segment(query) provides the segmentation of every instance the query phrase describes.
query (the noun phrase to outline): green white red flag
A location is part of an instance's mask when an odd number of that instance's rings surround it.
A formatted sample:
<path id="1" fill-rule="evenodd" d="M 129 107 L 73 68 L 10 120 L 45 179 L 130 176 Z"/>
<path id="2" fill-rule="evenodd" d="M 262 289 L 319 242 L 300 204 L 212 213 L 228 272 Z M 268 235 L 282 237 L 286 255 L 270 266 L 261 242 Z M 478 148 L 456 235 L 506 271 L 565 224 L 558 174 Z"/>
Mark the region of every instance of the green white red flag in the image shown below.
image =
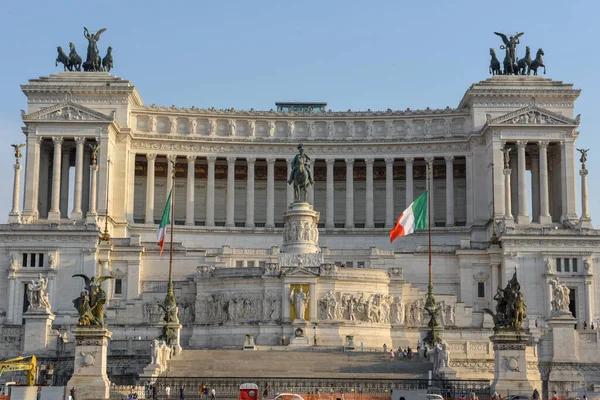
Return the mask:
<path id="1" fill-rule="evenodd" d="M 390 242 L 393 242 L 396 238 L 412 234 L 417 229 L 425 229 L 428 225 L 428 191 L 426 191 L 421 195 L 405 210 L 402 213 L 398 218 L 395 226 L 390 232 Z"/>
<path id="2" fill-rule="evenodd" d="M 169 193 L 168 197 L 162 216 L 160 224 L 158 228 L 157 234 L 158 246 L 161 246 L 160 255 L 162 256 L 166 236 L 167 226 L 170 224 L 171 204 L 172 188 Z"/>

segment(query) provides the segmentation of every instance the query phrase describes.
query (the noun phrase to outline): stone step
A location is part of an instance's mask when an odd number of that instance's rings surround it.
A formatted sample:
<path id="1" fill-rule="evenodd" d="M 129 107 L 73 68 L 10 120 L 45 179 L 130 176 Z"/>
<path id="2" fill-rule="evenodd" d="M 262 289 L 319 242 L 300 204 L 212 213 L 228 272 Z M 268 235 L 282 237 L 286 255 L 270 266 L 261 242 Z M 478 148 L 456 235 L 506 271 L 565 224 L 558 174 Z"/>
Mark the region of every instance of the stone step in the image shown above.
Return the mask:
<path id="1" fill-rule="evenodd" d="M 379 352 L 359 352 L 343 353 L 339 351 L 316 350 L 276 351 L 211 350 L 184 350 L 181 355 L 169 362 L 168 375 L 172 377 L 193 377 L 197 376 L 208 377 L 322 377 L 401 378 L 426 378 L 432 365 L 416 357 L 411 360 L 396 360 L 391 362 L 388 357 Z"/>

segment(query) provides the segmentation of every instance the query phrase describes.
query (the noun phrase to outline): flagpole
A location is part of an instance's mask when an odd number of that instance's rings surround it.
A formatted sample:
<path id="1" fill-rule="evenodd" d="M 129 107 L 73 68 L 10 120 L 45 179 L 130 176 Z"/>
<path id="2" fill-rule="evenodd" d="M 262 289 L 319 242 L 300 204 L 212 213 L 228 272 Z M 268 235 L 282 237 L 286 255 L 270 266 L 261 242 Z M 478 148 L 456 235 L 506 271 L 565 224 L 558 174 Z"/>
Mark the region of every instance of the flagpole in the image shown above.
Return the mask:
<path id="1" fill-rule="evenodd" d="M 169 262 L 169 275 L 168 292 L 168 296 L 170 296 L 174 299 L 173 287 L 172 272 L 173 258 L 174 236 L 174 202 L 175 180 L 175 175 L 176 171 L 175 166 L 175 161 L 170 161 L 173 163 L 172 174 L 171 181 L 172 179 L 171 192 L 171 207 L 170 214 L 171 212 L 170 235 Z"/>
<path id="2" fill-rule="evenodd" d="M 443 329 L 437 322 L 437 315 L 438 311 L 434 296 L 434 289 L 432 275 L 432 234 L 431 227 L 432 223 L 431 206 L 433 200 L 431 194 L 431 190 L 433 174 L 433 161 L 427 161 L 427 197 L 428 231 L 428 252 L 429 274 L 428 290 L 424 309 L 428 312 L 430 319 L 428 323 L 429 330 L 424 340 L 431 348 L 435 345 L 441 342 L 439 331 Z"/>
<path id="3" fill-rule="evenodd" d="M 170 231 L 169 266 L 169 274 L 168 289 L 163 306 L 163 310 L 165 313 L 163 332 L 161 336 L 169 345 L 174 344 L 178 345 L 179 342 L 174 327 L 179 324 L 176 300 L 174 294 L 172 273 L 173 265 L 174 239 L 174 202 L 175 180 L 175 175 L 176 171 L 175 166 L 175 161 L 170 161 L 173 165 L 171 178 L 172 182 L 170 195 L 171 199 L 170 204 Z"/>

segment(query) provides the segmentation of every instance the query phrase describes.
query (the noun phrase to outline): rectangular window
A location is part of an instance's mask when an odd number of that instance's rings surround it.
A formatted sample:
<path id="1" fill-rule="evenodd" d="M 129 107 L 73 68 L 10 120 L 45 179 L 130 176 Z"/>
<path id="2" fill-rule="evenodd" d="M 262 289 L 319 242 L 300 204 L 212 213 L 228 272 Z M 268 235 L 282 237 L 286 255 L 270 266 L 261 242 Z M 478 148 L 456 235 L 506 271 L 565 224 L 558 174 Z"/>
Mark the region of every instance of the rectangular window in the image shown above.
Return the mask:
<path id="1" fill-rule="evenodd" d="M 43 267 L 44 259 L 44 255 L 43 253 L 39 253 L 38 256 L 38 265 L 39 267 Z"/>
<path id="2" fill-rule="evenodd" d="M 556 271 L 558 272 L 562 272 L 562 269 L 561 258 L 557 258 L 556 261 Z"/>
<path id="3" fill-rule="evenodd" d="M 236 260 L 236 268 L 242 268 L 243 266 L 243 261 L 241 260 Z"/>
<path id="4" fill-rule="evenodd" d="M 485 283 L 483 282 L 478 282 L 478 297 L 480 298 L 484 298 L 485 296 Z"/>
<path id="5" fill-rule="evenodd" d="M 577 258 L 573 258 L 572 261 L 572 271 L 574 272 L 578 272 L 578 260 Z"/>
<path id="6" fill-rule="evenodd" d="M 116 295 L 122 295 L 122 279 L 118 278 L 116 280 L 115 278 L 114 293 Z"/>
<path id="7" fill-rule="evenodd" d="M 23 253 L 22 256 L 22 265 L 23 267 L 27 267 L 28 256 L 27 253 Z"/>
<path id="8" fill-rule="evenodd" d="M 564 258 L 564 272 L 570 272 L 570 259 L 568 258 Z"/>
<path id="9" fill-rule="evenodd" d="M 31 253 L 30 256 L 30 265 L 31 267 L 35 267 L 36 265 L 36 255 L 35 253 Z"/>

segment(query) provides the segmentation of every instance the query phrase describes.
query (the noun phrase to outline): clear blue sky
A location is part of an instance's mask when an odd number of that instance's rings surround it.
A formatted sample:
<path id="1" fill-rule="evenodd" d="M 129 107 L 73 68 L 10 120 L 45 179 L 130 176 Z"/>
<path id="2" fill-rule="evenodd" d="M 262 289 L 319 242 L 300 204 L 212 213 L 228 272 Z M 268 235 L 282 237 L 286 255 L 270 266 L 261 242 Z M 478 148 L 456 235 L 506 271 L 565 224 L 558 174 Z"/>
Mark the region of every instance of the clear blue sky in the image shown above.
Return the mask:
<path id="1" fill-rule="evenodd" d="M 108 45 L 112 46 L 115 63 L 114 74 L 134 82 L 146 104 L 246 109 L 271 109 L 277 100 L 326 101 L 333 110 L 375 110 L 456 106 L 470 84 L 488 78 L 489 47 L 499 48 L 500 41 L 492 31 L 507 32 L 524 31 L 519 53 L 527 46 L 545 49 L 546 77 L 571 83 L 584 90 L 576 105 L 576 113 L 582 114 L 578 147 L 591 148 L 588 165 L 590 185 L 590 210 L 596 226 L 600 225 L 600 185 L 595 185 L 600 175 L 600 144 L 597 127 L 599 121 L 600 85 L 597 19 L 600 14 L 600 1 L 529 1 L 507 2 L 475 1 L 231 1 L 147 1 L 20 1 L 4 2 L 0 15 L 0 132 L 5 139 L 0 147 L 0 189 L 5 195 L 0 200 L 0 212 L 6 219 L 10 206 L 13 180 L 11 143 L 23 142 L 19 109 L 26 109 L 26 99 L 18 87 L 29 79 L 62 71 L 62 67 L 54 67 L 57 45 L 67 48 L 70 41 L 75 43 L 80 54 L 85 56 L 86 42 L 82 34 L 83 25 L 94 31 L 106 27 L 98 45 L 103 55 Z"/>

